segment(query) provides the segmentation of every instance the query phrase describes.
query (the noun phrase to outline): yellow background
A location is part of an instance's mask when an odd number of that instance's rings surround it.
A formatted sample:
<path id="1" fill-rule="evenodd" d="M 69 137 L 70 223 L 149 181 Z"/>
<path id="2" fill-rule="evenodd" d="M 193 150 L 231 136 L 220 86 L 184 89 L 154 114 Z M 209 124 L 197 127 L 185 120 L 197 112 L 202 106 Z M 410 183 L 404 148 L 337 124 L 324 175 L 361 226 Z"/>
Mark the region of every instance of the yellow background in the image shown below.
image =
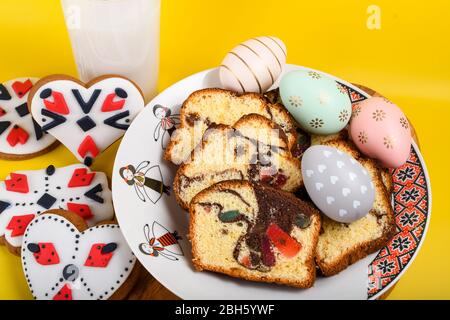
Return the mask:
<path id="1" fill-rule="evenodd" d="M 448 123 L 450 116 L 450 0 L 411 1 L 373 0 L 306 1 L 240 0 L 162 0 L 161 33 L 161 58 L 159 82 L 160 90 L 193 73 L 219 65 L 225 53 L 239 42 L 258 35 L 276 35 L 286 43 L 288 50 L 288 62 L 319 69 L 353 82 L 360 83 L 379 91 L 401 106 L 417 129 L 423 153 L 430 173 L 433 190 L 433 212 L 428 235 L 419 255 L 388 297 L 394 299 L 427 298 L 450 299 L 450 229 L 450 212 L 448 202 L 448 175 L 449 138 Z M 23 76 L 43 76 L 54 73 L 77 75 L 60 5 L 58 0 L 0 0 L 0 82 Z M 0 247 L 0 298 L 15 299 L 30 298 L 18 258 L 10 255 L 5 248 Z M 37 169 L 52 164 L 59 166 L 75 163 L 75 159 L 63 146 L 49 154 L 29 161 L 15 162 L 0 161 L 0 180 L 11 171 L 22 169 Z M 366 25 L 368 5 L 377 4 L 381 10 L 381 30 L 369 30 Z M 94 169 L 110 172 L 117 144 L 95 163 Z"/>

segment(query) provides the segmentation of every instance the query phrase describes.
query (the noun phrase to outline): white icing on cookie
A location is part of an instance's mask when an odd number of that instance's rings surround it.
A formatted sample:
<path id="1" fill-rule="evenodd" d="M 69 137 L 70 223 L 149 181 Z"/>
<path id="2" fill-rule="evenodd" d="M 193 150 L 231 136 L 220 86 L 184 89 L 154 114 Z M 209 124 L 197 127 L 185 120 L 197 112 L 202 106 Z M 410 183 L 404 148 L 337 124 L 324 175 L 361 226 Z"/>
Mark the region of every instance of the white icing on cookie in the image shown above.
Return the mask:
<path id="1" fill-rule="evenodd" d="M 38 79 L 34 78 L 20 78 L 8 81 L 0 85 L 0 153 L 11 155 L 25 155 L 37 153 L 47 148 L 57 141 L 54 137 L 41 131 L 38 124 L 34 124 L 32 116 L 28 111 L 27 101 L 29 92 Z"/>
<path id="2" fill-rule="evenodd" d="M 96 226 L 81 232 L 68 220 L 58 215 L 52 214 L 43 214 L 32 221 L 29 225 L 24 236 L 24 240 L 21 255 L 24 272 L 31 292 L 36 299 L 67 299 L 79 300 L 108 299 L 119 289 L 128 278 L 135 264 L 136 259 L 124 238 L 118 225 L 112 224 Z M 105 246 L 109 244 L 109 253 L 100 253 Z"/>
<path id="3" fill-rule="evenodd" d="M 71 80 L 55 80 L 42 84 L 32 97 L 31 108 L 34 119 L 46 130 L 60 141 L 76 156 L 79 161 L 89 165 L 94 158 L 122 136 L 133 120 L 145 106 L 143 96 L 136 86 L 128 80 L 118 77 L 114 77 L 98 81 L 88 89 Z"/>
<path id="4" fill-rule="evenodd" d="M 112 196 L 105 173 L 99 172 L 92 172 L 85 166 L 80 164 L 59 168 L 49 167 L 45 169 L 32 171 L 18 171 L 10 174 L 5 180 L 0 182 L 0 237 L 5 236 L 6 242 L 15 247 L 20 247 L 26 226 L 34 216 L 51 209 L 61 209 L 73 211 L 84 217 L 89 226 L 95 225 L 97 222 L 113 218 Z"/>

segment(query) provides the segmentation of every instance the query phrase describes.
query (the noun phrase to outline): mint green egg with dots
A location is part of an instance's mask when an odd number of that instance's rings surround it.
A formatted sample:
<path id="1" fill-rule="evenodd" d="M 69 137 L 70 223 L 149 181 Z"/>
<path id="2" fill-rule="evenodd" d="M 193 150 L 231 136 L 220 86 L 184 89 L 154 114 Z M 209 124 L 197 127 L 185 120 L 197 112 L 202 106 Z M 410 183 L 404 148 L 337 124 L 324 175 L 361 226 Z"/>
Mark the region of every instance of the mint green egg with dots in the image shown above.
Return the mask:
<path id="1" fill-rule="evenodd" d="M 352 110 L 351 102 L 347 92 L 342 86 L 331 77 L 315 71 L 309 70 L 296 70 L 286 73 L 281 79 L 279 88 L 282 101 L 284 105 L 304 130 L 312 134 L 325 135 L 333 134 L 338 132 L 345 128 L 350 119 Z"/>

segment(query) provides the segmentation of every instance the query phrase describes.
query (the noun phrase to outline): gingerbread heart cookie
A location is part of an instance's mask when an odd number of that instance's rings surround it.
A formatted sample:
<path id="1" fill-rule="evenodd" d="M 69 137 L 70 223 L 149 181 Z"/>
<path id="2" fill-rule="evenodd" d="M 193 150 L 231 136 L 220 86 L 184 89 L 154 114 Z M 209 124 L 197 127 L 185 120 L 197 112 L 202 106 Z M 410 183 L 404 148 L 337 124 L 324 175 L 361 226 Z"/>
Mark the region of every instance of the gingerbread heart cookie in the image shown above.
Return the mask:
<path id="1" fill-rule="evenodd" d="M 27 104 L 28 96 L 34 84 L 39 80 L 35 78 L 19 78 L 0 84 L 0 158 L 11 160 L 20 160 L 32 158 L 51 150 L 57 145 L 57 140 L 52 136 L 43 131 L 40 125 L 32 118 Z"/>
<path id="2" fill-rule="evenodd" d="M 84 221 L 77 215 L 66 211 L 56 210 L 47 212 L 33 219 L 26 230 L 21 254 L 23 268 L 28 285 L 35 299 L 44 300 L 89 300 L 124 299 L 132 288 L 137 279 L 139 272 L 135 257 L 123 236 L 117 224 L 113 223 L 101 224 L 88 229 Z"/>
<path id="3" fill-rule="evenodd" d="M 89 166 L 95 158 L 123 135 L 139 112 L 143 109 L 145 105 L 142 93 L 138 87 L 128 79 L 117 76 L 106 76 L 95 79 L 87 84 L 81 82 L 74 78 L 66 76 L 50 76 L 40 80 L 35 86 L 29 96 L 29 104 L 33 117 L 43 130 L 48 132 L 66 146 L 77 158 L 81 162 Z"/>
<path id="4" fill-rule="evenodd" d="M 108 184 L 107 176 L 103 173 L 90 171 L 88 167 L 80 164 L 59 168 L 55 168 L 52 164 L 45 169 L 29 171 L 19 171 L 11 173 L 5 180 L 0 182 L 0 236 L 12 253 L 18 253 L 18 249 L 22 244 L 23 235 L 29 222 L 44 211 L 52 209 L 66 209 L 76 213 L 87 222 L 90 227 L 101 221 L 113 218 L 112 196 Z"/>

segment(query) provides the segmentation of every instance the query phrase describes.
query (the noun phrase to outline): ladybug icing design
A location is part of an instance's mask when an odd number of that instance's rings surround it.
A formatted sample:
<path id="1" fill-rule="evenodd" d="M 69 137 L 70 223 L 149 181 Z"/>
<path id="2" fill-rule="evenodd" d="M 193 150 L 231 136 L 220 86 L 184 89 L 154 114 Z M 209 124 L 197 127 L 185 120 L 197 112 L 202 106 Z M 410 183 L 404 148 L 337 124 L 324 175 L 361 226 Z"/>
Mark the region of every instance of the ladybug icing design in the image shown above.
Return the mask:
<path id="1" fill-rule="evenodd" d="M 48 132 L 61 142 L 76 156 L 78 160 L 90 166 L 93 160 L 103 151 L 122 136 L 138 113 L 144 108 L 144 99 L 140 90 L 129 80 L 116 76 L 98 78 L 86 85 L 73 78 L 64 76 L 58 77 L 52 76 L 43 79 L 37 83 L 29 97 L 29 103 L 33 117 L 41 126 L 43 130 Z"/>
<path id="2" fill-rule="evenodd" d="M 14 248 L 20 247 L 25 230 L 30 221 L 43 212 L 52 209 L 64 209 L 74 212 L 84 219 L 89 226 L 94 225 L 100 221 L 111 219 L 113 215 L 112 198 L 106 175 L 101 172 L 92 172 L 85 165 L 79 164 L 60 168 L 56 168 L 51 165 L 45 169 L 32 171 L 20 171 L 12 173 L 4 181 L 0 182 L 0 237 L 4 237 L 7 243 Z"/>
<path id="3" fill-rule="evenodd" d="M 0 84 L 0 154 L 7 155 L 10 157 L 30 158 L 43 151 L 50 148 L 57 140 L 50 135 L 45 133 L 37 122 L 33 120 L 28 107 L 27 100 L 30 92 L 37 79 L 33 78 L 19 78 Z"/>
<path id="4" fill-rule="evenodd" d="M 135 257 L 126 242 L 117 224 L 105 224 L 79 230 L 72 222 L 63 215 L 49 212 L 32 219 L 25 233 L 21 254 L 23 268 L 29 288 L 35 299 L 56 300 L 83 300 L 108 299 L 128 280 L 136 262 Z"/>

